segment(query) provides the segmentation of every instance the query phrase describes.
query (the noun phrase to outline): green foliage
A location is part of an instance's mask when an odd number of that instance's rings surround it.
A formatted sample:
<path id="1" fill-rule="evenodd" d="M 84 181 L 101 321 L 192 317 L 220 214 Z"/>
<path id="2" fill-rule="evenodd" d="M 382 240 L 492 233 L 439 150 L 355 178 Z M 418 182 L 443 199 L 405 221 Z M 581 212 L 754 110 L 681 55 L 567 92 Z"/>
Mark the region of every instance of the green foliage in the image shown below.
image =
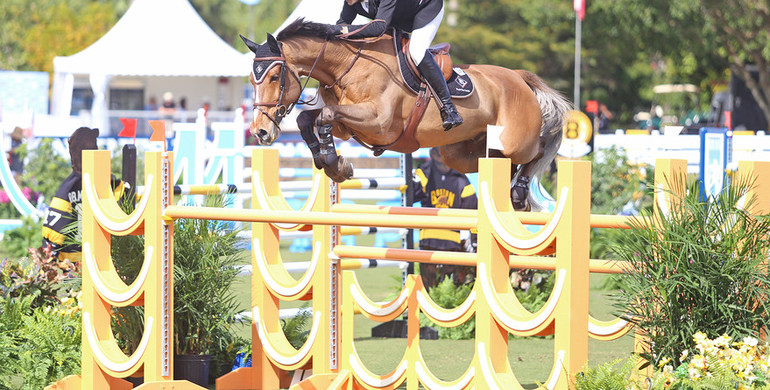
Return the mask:
<path id="1" fill-rule="evenodd" d="M 652 202 L 651 196 L 647 196 L 647 185 L 643 178 L 643 172 L 630 164 L 624 150 L 613 146 L 612 148 L 598 151 L 592 154 L 591 204 L 593 214 L 608 214 L 613 215 L 622 213 L 624 206 L 631 201 L 635 210 L 640 210 L 650 206 Z M 615 257 L 612 252 L 612 248 L 624 231 L 620 229 L 591 229 L 591 258 L 610 259 Z"/>
<path id="2" fill-rule="evenodd" d="M 115 23 L 119 14 L 125 11 L 129 1 L 123 0 L 106 2 L 102 1 L 76 0 L 61 2 L 54 0 L 40 0 L 32 2 L 24 0 L 4 0 L 0 5 L 0 23 L 3 27 L 3 31 L 0 35 L 0 69 L 15 70 L 31 70 L 52 72 L 53 57 L 74 54 L 90 45 L 107 32 Z"/>
<path id="3" fill-rule="evenodd" d="M 53 147 L 53 140 L 49 138 L 43 138 L 35 149 L 29 150 L 29 157 L 28 162 L 25 166 L 21 181 L 34 190 L 43 194 L 47 203 L 49 203 L 64 180 L 69 176 L 72 171 L 70 162 L 56 152 Z"/>
<path id="4" fill-rule="evenodd" d="M 624 150 L 614 146 L 608 149 L 602 149 L 592 154 L 591 203 L 592 214 L 617 214 L 621 212 L 624 205 L 630 201 L 636 201 L 638 197 L 642 195 L 644 190 L 643 185 L 642 174 L 639 169 L 631 165 Z"/>
<path id="5" fill-rule="evenodd" d="M 613 361 L 593 368 L 588 367 L 584 371 L 577 374 L 573 383 L 575 390 L 605 390 L 642 389 L 637 385 L 629 380 L 636 367 L 637 360 L 636 356 L 632 356 L 625 361 L 622 365 L 620 360 Z"/>
<path id="6" fill-rule="evenodd" d="M 629 262 L 631 269 L 624 279 L 625 288 L 613 297 L 616 308 L 650 336 L 649 353 L 642 356 L 651 363 L 657 364 L 664 357 L 678 358 L 682 351 L 693 347 L 692 335 L 699 331 L 705 331 L 707 336 L 712 338 L 725 334 L 738 339 L 745 336 L 757 336 L 757 332 L 765 326 L 770 304 L 766 299 L 770 282 L 765 265 L 770 244 L 770 218 L 753 216 L 743 210 L 750 209 L 753 198 L 741 207 L 739 200 L 746 194 L 750 183 L 734 183 L 721 193 L 705 202 L 699 199 L 698 183 L 691 184 L 688 194 L 681 198 L 670 195 L 680 205 L 673 207 L 668 218 L 657 218 L 648 214 L 641 220 L 635 222 L 632 230 L 621 236 L 614 250 L 621 260 Z M 673 178 L 672 188 L 684 188 L 685 178 Z"/>
<path id="7" fill-rule="evenodd" d="M 295 316 L 280 320 L 284 334 L 291 345 L 296 349 L 300 349 L 304 344 L 308 337 L 312 316 L 312 310 L 308 309 L 309 304 L 305 302 Z"/>
<path id="8" fill-rule="evenodd" d="M 447 276 L 444 280 L 440 282 L 437 286 L 428 290 L 428 294 L 435 303 L 442 308 L 449 309 L 457 307 L 462 304 L 466 300 L 473 288 L 473 284 L 467 284 L 455 285 L 451 277 Z M 471 316 L 466 322 L 455 327 L 446 328 L 444 327 L 438 327 L 438 334 L 440 339 L 449 339 L 454 340 L 471 339 L 475 337 L 475 316 Z M 423 315 L 421 317 L 421 326 L 432 326 L 433 324 L 428 318 Z"/>
<path id="9" fill-rule="evenodd" d="M 174 297 L 175 302 L 174 333 L 177 354 L 205 354 L 230 342 L 224 341 L 232 335 L 230 327 L 235 315 L 241 311 L 231 290 L 231 286 L 238 272 L 235 265 L 239 264 L 241 251 L 244 247 L 242 240 L 237 235 L 240 230 L 235 228 L 232 222 L 211 221 L 192 219 L 178 219 L 174 225 L 175 232 Z M 204 199 L 204 207 L 222 207 L 226 202 L 227 196 L 209 196 Z"/>
<path id="10" fill-rule="evenodd" d="M 80 313 L 76 310 L 64 310 L 60 307 L 49 306 L 34 308 L 35 293 L 18 299 L 0 298 L 0 388 L 17 390 L 40 389 L 57 380 L 80 372 L 80 352 L 81 334 Z"/>
<path id="11" fill-rule="evenodd" d="M 63 298 L 70 297 L 79 290 L 80 274 L 79 265 L 66 260 L 59 260 L 52 257 L 50 251 L 45 249 L 34 249 L 29 251 L 29 256 L 16 259 L 6 258 L 0 262 L 0 292 L 5 299 L 34 296 L 34 300 L 31 304 L 33 308 L 40 307 L 46 304 L 54 304 Z"/>
<path id="12" fill-rule="evenodd" d="M 515 295 L 522 305 L 530 312 L 535 312 L 544 306 L 552 292 L 555 282 L 555 274 L 552 272 L 536 272 L 533 277 L 532 283 L 528 289 L 524 290 L 514 290 Z"/>
<path id="13" fill-rule="evenodd" d="M 42 221 L 37 222 L 29 217 L 23 217 L 21 226 L 5 232 L 4 237 L 4 245 L 3 252 L 10 257 L 22 257 L 28 255 L 29 248 L 36 248 L 40 246 L 42 242 Z"/>

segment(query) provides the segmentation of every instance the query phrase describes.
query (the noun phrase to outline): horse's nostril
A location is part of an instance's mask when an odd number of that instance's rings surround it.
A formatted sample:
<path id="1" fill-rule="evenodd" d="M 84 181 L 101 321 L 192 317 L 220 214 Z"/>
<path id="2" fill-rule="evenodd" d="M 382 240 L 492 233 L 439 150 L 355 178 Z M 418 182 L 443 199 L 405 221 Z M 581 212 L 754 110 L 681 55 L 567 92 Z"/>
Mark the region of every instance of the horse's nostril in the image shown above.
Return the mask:
<path id="1" fill-rule="evenodd" d="M 266 130 L 262 129 L 261 128 L 258 132 L 258 137 L 261 139 L 266 139 L 268 135 L 268 132 Z"/>

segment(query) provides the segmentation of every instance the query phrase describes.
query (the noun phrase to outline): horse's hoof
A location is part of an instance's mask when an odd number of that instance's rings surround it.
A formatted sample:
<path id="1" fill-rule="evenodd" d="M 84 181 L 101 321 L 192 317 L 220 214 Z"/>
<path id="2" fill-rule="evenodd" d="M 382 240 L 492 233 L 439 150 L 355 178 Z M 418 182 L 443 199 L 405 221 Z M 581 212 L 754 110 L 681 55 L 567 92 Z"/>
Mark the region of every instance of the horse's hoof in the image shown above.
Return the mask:
<path id="1" fill-rule="evenodd" d="M 349 162 L 342 156 L 339 156 L 338 164 L 337 166 L 340 176 L 344 177 L 343 181 L 352 178 L 354 173 L 353 165 Z"/>
<path id="2" fill-rule="evenodd" d="M 529 190 L 528 186 L 524 185 L 521 183 L 516 183 L 511 189 L 510 193 L 513 206 L 515 211 L 530 211 L 530 206 L 528 201 L 527 201 Z"/>
<path id="3" fill-rule="evenodd" d="M 314 166 L 317 167 L 315 168 L 320 170 L 324 169 L 324 166 L 321 159 L 320 155 L 318 156 L 314 156 L 313 158 Z"/>
<path id="4" fill-rule="evenodd" d="M 344 182 L 347 179 L 337 170 L 327 166 L 328 167 L 324 167 L 324 171 L 327 176 L 332 180 L 335 182 L 340 183 Z"/>

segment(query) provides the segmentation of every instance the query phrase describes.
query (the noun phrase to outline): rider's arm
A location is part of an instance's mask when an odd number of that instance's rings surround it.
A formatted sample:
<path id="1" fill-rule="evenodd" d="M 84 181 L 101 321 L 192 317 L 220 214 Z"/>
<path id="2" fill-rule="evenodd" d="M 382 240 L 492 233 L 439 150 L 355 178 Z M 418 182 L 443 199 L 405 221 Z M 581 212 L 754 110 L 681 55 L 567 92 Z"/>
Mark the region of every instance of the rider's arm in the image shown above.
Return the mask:
<path id="1" fill-rule="evenodd" d="M 353 6 L 347 5 L 349 4 L 344 4 L 340 15 L 340 19 L 335 24 L 351 24 L 357 15 L 357 13 Z"/>
<path id="2" fill-rule="evenodd" d="M 376 37 L 383 35 L 391 23 L 395 9 L 397 0 L 382 0 L 379 5 L 375 19 L 371 22 L 365 25 L 355 25 L 347 26 L 347 32 L 344 27 L 340 34 L 344 35 L 344 38 L 352 39 L 356 39 Z M 345 13 L 345 9 L 343 7 L 343 14 Z"/>

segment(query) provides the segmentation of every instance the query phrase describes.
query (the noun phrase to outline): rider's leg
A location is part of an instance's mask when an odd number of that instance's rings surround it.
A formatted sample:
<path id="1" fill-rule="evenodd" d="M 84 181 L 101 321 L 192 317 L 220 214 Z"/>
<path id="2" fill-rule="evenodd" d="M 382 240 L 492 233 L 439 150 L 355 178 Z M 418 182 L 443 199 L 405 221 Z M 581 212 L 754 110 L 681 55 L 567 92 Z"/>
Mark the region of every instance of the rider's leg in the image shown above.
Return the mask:
<path id="1" fill-rule="evenodd" d="M 444 13 L 442 8 L 438 15 L 430 22 L 426 25 L 413 31 L 411 35 L 409 50 L 410 54 L 420 73 L 425 79 L 436 97 L 441 113 L 444 129 L 448 130 L 463 123 L 463 119 L 459 114 L 451 99 L 451 96 L 442 72 L 440 68 L 431 55 L 427 51 L 440 25 Z"/>

